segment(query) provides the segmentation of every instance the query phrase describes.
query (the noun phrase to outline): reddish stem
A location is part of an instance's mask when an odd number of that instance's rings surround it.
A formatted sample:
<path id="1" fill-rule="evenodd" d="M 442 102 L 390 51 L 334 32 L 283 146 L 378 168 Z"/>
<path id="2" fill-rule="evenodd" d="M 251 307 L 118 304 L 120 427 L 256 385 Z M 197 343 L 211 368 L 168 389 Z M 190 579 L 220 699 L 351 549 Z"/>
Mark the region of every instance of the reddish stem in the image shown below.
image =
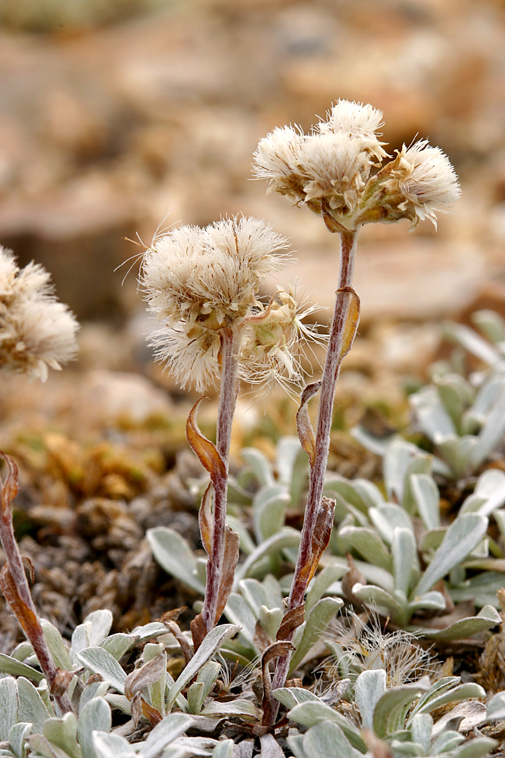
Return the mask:
<path id="1" fill-rule="evenodd" d="M 315 460 L 310 472 L 309 490 L 296 566 L 290 594 L 287 613 L 304 604 L 304 597 L 307 587 L 307 579 L 300 575 L 303 568 L 310 559 L 315 523 L 321 503 L 329 450 L 335 388 L 341 365 L 341 352 L 344 335 L 344 329 L 348 313 L 348 298 L 339 290 L 351 286 L 356 250 L 357 232 L 341 232 L 341 266 L 339 283 L 325 364 L 321 382 L 320 399 L 315 447 Z M 284 686 L 289 668 L 290 654 L 278 659 L 273 684 L 273 689 Z M 278 703 L 273 711 L 273 721 L 277 717 Z M 287 639 L 292 642 L 294 630 Z"/>
<path id="2" fill-rule="evenodd" d="M 225 544 L 225 538 L 229 457 L 232 425 L 238 390 L 238 362 L 237 358 L 240 335 L 240 329 L 224 328 L 221 333 L 221 349 L 222 369 L 220 395 L 218 413 L 216 447 L 225 465 L 226 471 L 226 477 L 214 483 L 214 524 L 212 546 L 212 553 L 207 564 L 207 574 L 205 595 L 202 613 L 206 628 L 208 633 L 219 620 L 215 618 L 218 603 L 219 589 L 222 574 Z"/>

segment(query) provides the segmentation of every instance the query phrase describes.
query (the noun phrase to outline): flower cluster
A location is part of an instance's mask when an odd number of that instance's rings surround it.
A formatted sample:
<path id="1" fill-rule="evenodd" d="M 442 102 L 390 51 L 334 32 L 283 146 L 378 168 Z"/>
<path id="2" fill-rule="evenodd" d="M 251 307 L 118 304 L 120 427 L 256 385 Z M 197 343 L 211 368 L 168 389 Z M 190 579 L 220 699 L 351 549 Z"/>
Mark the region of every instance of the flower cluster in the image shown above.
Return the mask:
<path id="1" fill-rule="evenodd" d="M 0 246 L 0 367 L 4 370 L 19 373 L 25 373 L 32 379 L 46 380 L 49 368 L 60 369 L 62 365 L 76 356 L 76 335 L 78 324 L 67 306 L 56 300 L 48 272 L 39 264 L 33 262 L 20 271 L 13 253 Z"/>
<path id="2" fill-rule="evenodd" d="M 150 311 L 166 325 L 151 338 L 158 359 L 166 364 L 182 387 L 191 384 L 201 393 L 220 376 L 221 330 L 228 328 L 239 331 L 244 343 L 238 355 L 241 377 L 248 379 L 261 375 L 285 372 L 291 381 L 300 377 L 290 352 L 299 330 L 301 314 L 293 296 L 287 293 L 279 294 L 267 308 L 259 298 L 260 285 L 267 274 L 276 270 L 290 258 L 286 253 L 287 241 L 262 220 L 248 217 L 220 220 L 205 228 L 182 226 L 155 239 L 144 256 L 140 280 Z"/>
<path id="3" fill-rule="evenodd" d="M 381 125 L 382 113 L 371 106 L 340 100 L 327 115 L 308 135 L 290 126 L 277 128 L 260 142 L 255 154 L 255 173 L 258 178 L 267 178 L 270 190 L 287 196 L 296 203 L 303 202 L 313 211 L 322 215 L 331 231 L 354 231 L 363 224 L 376 221 L 391 222 L 407 217 L 414 224 L 426 217 L 436 223 L 436 211 L 443 211 L 459 197 L 459 188 L 456 175 L 450 163 L 441 150 L 431 147 L 423 140 L 408 148 L 404 145 L 394 160 L 386 164 L 376 175 L 372 175 L 372 169 L 380 167 L 387 154 L 377 132 Z"/>

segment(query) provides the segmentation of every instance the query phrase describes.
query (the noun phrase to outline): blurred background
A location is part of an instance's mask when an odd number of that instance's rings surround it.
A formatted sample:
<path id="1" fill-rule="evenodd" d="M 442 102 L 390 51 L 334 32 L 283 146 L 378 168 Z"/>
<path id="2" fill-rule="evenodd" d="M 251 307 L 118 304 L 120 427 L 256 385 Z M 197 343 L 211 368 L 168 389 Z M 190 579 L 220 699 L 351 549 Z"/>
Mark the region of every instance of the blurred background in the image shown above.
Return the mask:
<path id="1" fill-rule="evenodd" d="M 505 6 L 503 0 L 147 0 L 0 0 L 0 243 L 15 250 L 22 265 L 35 258 L 51 271 L 59 294 L 82 321 L 80 367 L 136 370 L 150 361 L 143 337 L 150 328 L 136 286 L 137 264 L 122 283 L 130 263 L 115 272 L 115 267 L 143 250 L 123 238 L 139 236 L 148 246 L 158 226 L 178 223 L 206 224 L 236 212 L 265 217 L 290 240 L 300 262 L 294 271 L 308 295 L 327 307 L 332 303 L 338 267 L 337 237 L 328 233 L 321 219 L 277 196 L 265 196 L 266 183 L 252 180 L 251 161 L 258 140 L 277 126 L 293 122 L 307 130 L 339 97 L 369 103 L 384 112 L 384 138 L 390 152 L 420 135 L 447 152 L 460 177 L 464 194 L 453 214 L 440 217 L 438 233 L 426 222 L 408 235 L 408 224 L 372 225 L 362 231 L 355 281 L 363 304 L 362 338 L 373 336 L 378 360 L 416 371 L 437 340 L 431 327 L 445 316 L 464 317 L 472 309 L 485 306 L 505 311 Z M 360 351 L 358 343 L 347 369 L 366 366 L 372 347 Z M 164 382 L 158 369 L 143 368 L 159 382 Z"/>

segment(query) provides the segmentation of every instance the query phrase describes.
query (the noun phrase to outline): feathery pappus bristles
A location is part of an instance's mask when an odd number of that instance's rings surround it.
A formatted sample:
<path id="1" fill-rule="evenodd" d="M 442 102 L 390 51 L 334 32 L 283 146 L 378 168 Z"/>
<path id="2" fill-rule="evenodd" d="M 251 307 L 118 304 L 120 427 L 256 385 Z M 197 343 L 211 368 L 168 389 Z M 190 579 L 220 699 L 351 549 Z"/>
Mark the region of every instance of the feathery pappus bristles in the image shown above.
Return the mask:
<path id="1" fill-rule="evenodd" d="M 259 290 L 264 277 L 291 259 L 286 252 L 287 240 L 278 234 L 264 220 L 245 217 L 220 220 L 205 228 L 182 226 L 156 238 L 144 257 L 139 281 L 151 312 L 166 324 L 150 338 L 158 359 L 165 364 L 182 388 L 191 384 L 201 393 L 220 376 L 221 329 L 228 328 L 238 329 L 243 339 L 237 356 L 240 376 L 250 381 L 285 376 L 288 381 L 298 381 L 301 375 L 297 359 L 292 352 L 299 335 L 309 337 L 310 331 L 300 329 L 302 315 L 292 293 L 279 294 L 266 308 L 259 298 Z"/>
<path id="2" fill-rule="evenodd" d="M 49 273 L 39 264 L 32 262 L 20 271 L 13 253 L 0 246 L 0 367 L 6 371 L 27 374 L 31 380 L 39 378 L 43 381 L 47 380 L 48 368 L 59 370 L 63 364 L 74 358 L 77 350 L 76 333 L 79 327 L 77 322 L 67 306 L 56 300 Z"/>
<path id="3" fill-rule="evenodd" d="M 308 135 L 290 126 L 275 129 L 259 142 L 254 158 L 254 172 L 257 178 L 267 178 L 269 192 L 275 191 L 288 197 L 296 203 L 305 203 L 314 213 L 322 214 L 331 231 L 355 231 L 363 224 L 380 221 L 388 223 L 407 218 L 415 225 L 421 220 L 428 219 L 436 224 L 436 213 L 445 211 L 458 199 L 460 192 L 456 174 L 448 159 L 439 148 L 429 146 L 426 140 L 422 140 L 408 148 L 404 145 L 394 160 L 382 165 L 387 156 L 377 131 L 382 125 L 382 113 L 371 106 L 339 100 Z M 373 170 L 378 168 L 380 173 L 373 175 Z"/>

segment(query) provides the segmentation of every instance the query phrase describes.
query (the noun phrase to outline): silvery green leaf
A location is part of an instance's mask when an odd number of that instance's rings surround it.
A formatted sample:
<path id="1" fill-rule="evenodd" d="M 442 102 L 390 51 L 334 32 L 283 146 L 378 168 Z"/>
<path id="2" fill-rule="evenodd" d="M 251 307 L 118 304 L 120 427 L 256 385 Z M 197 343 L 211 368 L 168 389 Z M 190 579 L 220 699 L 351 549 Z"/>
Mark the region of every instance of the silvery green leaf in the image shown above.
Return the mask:
<path id="1" fill-rule="evenodd" d="M 107 609 L 102 609 L 90 613 L 85 619 L 83 623 L 86 630 L 89 646 L 98 646 L 106 638 L 110 631 L 111 625 L 112 627 L 113 616 L 111 611 Z"/>
<path id="2" fill-rule="evenodd" d="M 41 619 L 41 624 L 45 640 L 56 666 L 66 671 L 72 671 L 72 664 L 61 634 L 55 626 L 45 619 Z"/>
<path id="3" fill-rule="evenodd" d="M 245 641 L 252 650 L 255 650 L 254 636 L 257 618 L 250 606 L 240 594 L 232 592 L 229 597 L 225 609 L 224 614 L 231 623 L 241 625 L 240 638 Z"/>
<path id="4" fill-rule="evenodd" d="M 157 527 L 147 530 L 146 535 L 154 557 L 164 570 L 201 594 L 205 593 L 205 586 L 197 576 L 196 557 L 185 539 L 175 531 L 165 527 Z"/>
<path id="5" fill-rule="evenodd" d="M 297 705 L 301 703 L 311 701 L 320 702 L 319 698 L 307 689 L 299 687 L 286 687 L 273 690 L 273 696 L 288 709 L 292 709 Z"/>
<path id="6" fill-rule="evenodd" d="M 82 691 L 79 701 L 79 715 L 85 706 L 94 698 L 104 698 L 109 688 L 109 682 L 99 682 L 86 683 Z"/>
<path id="7" fill-rule="evenodd" d="M 451 752 L 451 758 L 482 758 L 485 756 L 499 744 L 496 740 L 485 737 L 480 737 L 470 741 L 469 740 Z"/>
<path id="8" fill-rule="evenodd" d="M 18 708 L 18 717 L 20 721 L 29 722 L 33 724 L 33 732 L 42 732 L 43 725 L 47 718 L 55 715 L 49 711 L 44 702 L 39 691 L 34 687 L 32 683 L 23 677 L 19 677 L 17 681 L 19 705 Z"/>
<path id="9" fill-rule="evenodd" d="M 358 424 L 351 429 L 351 435 L 366 449 L 380 457 L 385 456 L 389 446 L 395 439 L 401 439 L 397 435 L 393 435 L 386 438 L 382 437 L 378 437 L 372 434 L 362 425 Z"/>
<path id="10" fill-rule="evenodd" d="M 423 594 L 428 591 L 456 565 L 462 562 L 481 540 L 487 529 L 488 519 L 476 514 L 471 513 L 458 516 L 448 529 L 441 544 L 419 582 L 413 594 L 418 595 Z"/>
<path id="11" fill-rule="evenodd" d="M 40 734 L 36 733 L 28 737 L 27 742 L 30 752 L 30 756 L 34 756 L 34 758 L 69 758 L 65 751 L 56 745 L 52 744 L 44 737 Z"/>
<path id="12" fill-rule="evenodd" d="M 453 422 L 442 402 L 436 387 L 432 385 L 423 388 L 409 398 L 411 404 L 415 411 L 419 423 L 426 436 L 434 442 L 437 435 L 449 435 L 456 434 L 457 431 Z"/>
<path id="13" fill-rule="evenodd" d="M 235 745 L 234 741 L 230 739 L 226 739 L 219 742 L 213 750 L 211 758 L 232 758 Z"/>
<path id="14" fill-rule="evenodd" d="M 262 581 L 262 586 L 266 596 L 266 600 L 263 604 L 270 609 L 283 607 L 283 593 L 279 582 L 272 574 L 268 574 Z"/>
<path id="15" fill-rule="evenodd" d="M 365 670 L 357 677 L 354 690 L 355 700 L 360 712 L 364 728 L 370 730 L 373 728 L 373 716 L 376 705 L 386 690 L 386 684 L 387 678 L 385 669 L 377 669 L 375 670 Z"/>
<path id="16" fill-rule="evenodd" d="M 199 714 L 202 708 L 203 702 L 205 698 L 204 691 L 204 686 L 203 682 L 193 682 L 189 687 L 186 694 L 188 705 L 188 710 L 190 714 Z"/>
<path id="17" fill-rule="evenodd" d="M 353 594 L 368 605 L 375 606 L 379 612 L 386 616 L 390 615 L 395 624 L 404 624 L 408 616 L 407 607 L 407 603 L 403 604 L 395 597 L 392 594 L 381 588 L 373 585 L 363 585 L 357 582 L 352 588 Z"/>
<path id="18" fill-rule="evenodd" d="M 429 713 L 419 713 L 412 718 L 410 727 L 413 741 L 421 745 L 425 753 L 428 754 L 429 747 L 430 747 L 433 724 L 433 719 Z"/>
<path id="19" fill-rule="evenodd" d="M 420 569 L 417 553 L 417 548 L 414 536 L 411 529 L 395 528 L 392 543 L 393 570 L 395 581 L 395 589 L 401 591 L 407 596 L 412 585 L 416 583 L 419 577 Z"/>
<path id="20" fill-rule="evenodd" d="M 61 718 L 50 718 L 45 721 L 42 732 L 44 737 L 54 746 L 58 747 L 65 753 L 72 758 L 81 758 L 81 751 L 77 742 L 77 720 L 75 714 L 71 712 L 66 714 Z"/>
<path id="21" fill-rule="evenodd" d="M 437 529 L 440 525 L 440 497 L 438 488 L 433 478 L 427 474 L 415 474 L 411 476 L 411 490 L 416 504 L 417 510 L 425 526 L 428 530 Z"/>
<path id="22" fill-rule="evenodd" d="M 128 716 L 132 716 L 131 709 L 131 704 L 129 700 L 123 695 L 116 694 L 112 692 L 108 692 L 105 697 L 106 702 L 109 703 L 112 708 L 115 708 L 121 711 Z"/>
<path id="23" fill-rule="evenodd" d="M 472 497 L 482 498 L 484 501 L 478 509 L 479 515 L 488 516 L 505 503 L 505 473 L 496 469 L 489 469 L 480 476 L 477 483 Z M 462 509 L 469 510 L 465 506 L 470 497 L 463 504 Z"/>
<path id="24" fill-rule="evenodd" d="M 129 649 L 134 646 L 138 639 L 132 634 L 117 633 L 106 638 L 100 645 L 102 647 L 106 650 L 118 661 Z"/>
<path id="25" fill-rule="evenodd" d="M 247 577 L 254 572 L 255 564 L 265 557 L 279 552 L 285 548 L 291 547 L 298 548 L 300 540 L 300 532 L 290 527 L 283 527 L 277 534 L 273 535 L 258 546 L 251 555 L 248 556 L 244 563 L 237 567 L 235 583 L 236 588 L 240 580 Z"/>
<path id="26" fill-rule="evenodd" d="M 480 310 L 473 313 L 471 317 L 472 321 L 484 334 L 490 342 L 497 343 L 505 341 L 505 322 L 501 315 L 494 311 L 490 310 Z"/>
<path id="27" fill-rule="evenodd" d="M 226 519 L 226 523 L 239 535 L 240 543 L 240 550 L 248 556 L 255 549 L 255 544 L 248 532 L 247 527 L 243 520 L 230 514 L 227 514 Z"/>
<path id="28" fill-rule="evenodd" d="M 452 686 L 438 692 L 434 692 L 423 704 L 418 704 L 416 712 L 421 713 L 428 713 L 433 711 L 440 707 L 449 703 L 467 700 L 470 698 L 483 698 L 486 694 L 483 688 L 474 683 L 465 683 Z M 427 695 L 434 689 L 431 687 Z"/>
<path id="29" fill-rule="evenodd" d="M 119 735 L 113 734 L 108 734 L 97 730 L 93 732 L 93 740 L 97 758 L 138 758 L 138 753 L 133 748 L 127 740 Z"/>
<path id="30" fill-rule="evenodd" d="M 461 438 L 455 434 L 449 434 L 447 435 L 436 435 L 434 441 L 443 457 L 448 464 L 454 477 L 458 479 L 469 475 L 474 467 L 472 460 L 472 454 L 478 443 L 478 437 L 465 435 Z"/>
<path id="31" fill-rule="evenodd" d="M 461 682 L 461 677 L 450 676 L 448 677 L 443 677 L 433 684 L 421 697 L 418 703 L 414 707 L 410 714 L 407 724 L 408 728 L 417 713 L 428 712 L 432 709 L 428 706 L 433 699 L 455 687 Z"/>
<path id="32" fill-rule="evenodd" d="M 441 753 L 449 752 L 465 741 L 465 737 L 457 732 L 450 730 L 443 733 L 433 742 L 432 749 L 433 754 L 437 755 Z"/>
<path id="33" fill-rule="evenodd" d="M 481 386 L 477 394 L 471 410 L 481 421 L 481 426 L 495 405 L 505 389 L 505 379 L 503 375 L 492 375 Z"/>
<path id="34" fill-rule="evenodd" d="M 266 590 L 262 583 L 255 579 L 248 578 L 250 579 L 244 579 L 239 582 L 239 588 L 242 595 L 253 611 L 256 617 L 258 615 L 260 607 L 262 606 L 270 607 Z M 274 607 L 282 607 L 282 598 L 281 596 L 275 604 Z"/>
<path id="35" fill-rule="evenodd" d="M 275 640 L 277 632 L 281 624 L 284 613 L 281 608 L 268 609 L 266 606 L 262 605 L 259 610 L 259 620 L 263 629 L 270 638 L 271 640 Z"/>
<path id="36" fill-rule="evenodd" d="M 421 459 L 423 467 L 430 467 L 431 457 L 423 453 L 414 445 L 405 441 L 401 438 L 397 437 L 389 446 L 384 459 L 384 477 L 388 498 L 391 499 L 395 496 L 399 502 L 403 503 L 407 472 L 414 460 Z M 410 471 L 410 473 L 418 473 L 415 471 Z"/>
<path id="37" fill-rule="evenodd" d="M 500 362 L 500 356 L 497 350 L 473 330 L 464 325 L 451 322 L 444 323 L 444 335 L 452 339 L 460 344 L 469 352 L 479 358 L 490 366 Z"/>
<path id="38" fill-rule="evenodd" d="M 102 647 L 89 647 L 77 655 L 77 657 L 81 664 L 93 673 L 101 675 L 103 679 L 107 681 L 122 694 L 124 694 L 124 686 L 126 678 L 126 674 L 114 657 Z"/>
<path id="39" fill-rule="evenodd" d="M 500 447 L 503 442 L 505 431 L 505 392 L 489 415 L 477 439 L 477 443 L 470 453 L 470 460 L 473 467 L 477 468 L 486 460 L 490 453 Z"/>
<path id="40" fill-rule="evenodd" d="M 342 566 L 331 565 L 326 567 L 316 575 L 310 584 L 306 597 L 305 610 L 307 615 L 312 609 L 334 582 L 340 580 L 346 572 L 346 568 Z"/>
<path id="41" fill-rule="evenodd" d="M 28 656 L 33 655 L 33 649 L 31 643 L 25 640 L 17 645 L 11 653 L 11 657 L 12 657 L 19 661 L 24 661 Z"/>
<path id="42" fill-rule="evenodd" d="M 440 398 L 445 408 L 452 420 L 457 430 L 460 430 L 460 425 L 461 417 L 465 409 L 472 405 L 474 398 L 474 391 L 470 384 L 460 375 L 456 374 L 448 374 L 437 379 L 436 384 Z"/>
<path id="43" fill-rule="evenodd" d="M 317 641 L 325 630 L 343 604 L 342 600 L 338 598 L 327 597 L 318 601 L 311 611 L 307 616 L 301 640 L 291 658 L 289 672 L 292 673 L 312 647 Z"/>
<path id="44" fill-rule="evenodd" d="M 384 504 L 377 508 L 370 508 L 368 516 L 384 541 L 389 545 L 391 545 L 394 530 L 398 527 L 408 529 L 413 533 L 413 524 L 411 518 L 404 508 L 397 505 L 388 503 Z"/>
<path id="45" fill-rule="evenodd" d="M 277 446 L 277 468 L 279 479 L 284 485 L 288 487 L 291 500 L 292 507 L 297 508 L 301 494 L 306 487 L 309 462 L 307 455 L 303 450 L 297 437 L 291 436 L 282 437 Z"/>
<path id="46" fill-rule="evenodd" d="M 303 741 L 305 735 L 295 734 L 297 735 L 290 734 L 287 738 L 287 743 L 295 758 L 310 758 L 305 751 L 303 747 Z"/>
<path id="47" fill-rule="evenodd" d="M 355 560 L 355 565 L 363 575 L 368 582 L 372 582 L 391 593 L 394 591 L 394 580 L 391 573 L 378 567 L 360 560 Z M 332 562 L 330 565 L 335 565 L 344 567 L 346 573 L 349 569 L 347 559 L 343 557 L 332 555 L 324 558 L 326 563 Z M 289 591 L 290 584 L 287 590 Z"/>
<path id="48" fill-rule="evenodd" d="M 167 716 L 159 723 L 152 730 L 145 741 L 141 743 L 139 754 L 144 758 L 154 758 L 167 746 L 188 729 L 193 724 L 193 720 L 189 715 L 178 713 L 174 713 Z"/>
<path id="49" fill-rule="evenodd" d="M 189 682 L 196 676 L 201 668 L 223 644 L 233 636 L 240 630 L 239 626 L 231 624 L 223 624 L 211 630 L 205 637 L 197 651 L 178 677 L 177 681 L 170 687 L 167 705 L 168 710 L 171 708 L 176 698 L 185 686 Z"/>
<path id="50" fill-rule="evenodd" d="M 26 758 L 27 749 L 26 746 L 26 741 L 31 732 L 32 724 L 24 722 L 20 722 L 14 724 L 9 733 L 8 740 L 16 758 Z"/>
<path id="51" fill-rule="evenodd" d="M 204 685 L 204 698 L 207 696 L 214 685 L 220 673 L 222 668 L 221 664 L 216 661 L 208 661 L 200 670 L 197 677 L 197 682 L 202 682 Z"/>
<path id="52" fill-rule="evenodd" d="M 241 457 L 252 470 L 258 483 L 261 487 L 271 485 L 275 483 L 270 464 L 264 455 L 258 450 L 254 448 L 246 448 L 241 451 Z"/>
<path id="53" fill-rule="evenodd" d="M 413 684 L 407 684 L 395 687 L 385 692 L 376 704 L 373 717 L 373 729 L 375 733 L 379 738 L 383 738 L 403 728 L 406 714 L 411 704 L 420 697 L 427 688 L 423 683 L 419 682 Z"/>
<path id="54" fill-rule="evenodd" d="M 38 683 L 43 679 L 43 674 L 25 663 L 21 662 L 6 654 L 0 653 L 0 672 L 14 676 L 23 676 Z"/>
<path id="55" fill-rule="evenodd" d="M 252 719 L 256 720 L 261 719 L 261 711 L 249 700 L 237 698 L 230 701 L 224 702 L 213 700 L 207 704 L 205 708 L 201 711 L 201 715 L 208 716 L 224 716 L 228 717 L 239 716 L 243 718 Z"/>
<path id="56" fill-rule="evenodd" d="M 306 754 L 311 758 L 346 758 L 356 758 L 362 754 L 353 748 L 349 741 L 340 727 L 336 724 L 329 721 L 324 721 L 312 727 L 305 735 L 303 741 L 303 748 Z"/>
<path id="57" fill-rule="evenodd" d="M 325 478 L 324 493 L 331 496 L 339 495 L 341 498 L 363 514 L 366 514 L 370 505 L 370 493 L 363 488 L 359 489 L 356 485 L 355 481 L 350 481 L 336 474 L 330 474 Z M 384 502 L 382 496 L 380 501 Z"/>
<path id="58" fill-rule="evenodd" d="M 106 733 L 110 732 L 112 721 L 110 705 L 100 696 L 89 701 L 80 712 L 78 724 L 78 736 L 83 758 L 97 758 L 93 737 L 93 730 L 98 730 Z"/>
<path id="59" fill-rule="evenodd" d="M 278 532 L 284 525 L 286 510 L 290 503 L 290 497 L 284 486 L 277 484 L 273 484 L 261 488 L 255 496 L 253 500 L 253 523 L 255 536 L 258 543 Z"/>
<path id="60" fill-rule="evenodd" d="M 160 622 L 150 622 L 150 623 L 136 627 L 132 630 L 131 635 L 135 640 L 135 644 L 153 639 L 167 634 L 167 627 Z"/>
<path id="61" fill-rule="evenodd" d="M 410 462 L 405 473 L 403 497 L 401 502 L 403 507 L 412 515 L 416 512 L 416 503 L 411 486 L 412 476 L 419 474 L 431 475 L 433 464 L 433 456 L 424 454 L 420 455 Z"/>
<path id="62" fill-rule="evenodd" d="M 0 680 L 0 741 L 4 741 L 8 740 L 9 733 L 13 725 L 17 723 L 18 719 L 18 696 L 15 678 L 8 676 Z"/>
<path id="63" fill-rule="evenodd" d="M 478 512 L 482 514 L 481 510 L 483 506 L 487 503 L 487 499 L 474 493 L 467 497 L 458 511 L 459 515 L 466 513 L 473 512 Z"/>
<path id="64" fill-rule="evenodd" d="M 450 641 L 458 639 L 463 639 L 488 630 L 501 623 L 501 618 L 495 609 L 488 605 L 483 607 L 477 616 L 461 619 L 442 629 L 438 630 L 426 628 L 415 630 L 424 637 L 439 641 Z"/>
<path id="65" fill-rule="evenodd" d="M 486 711 L 486 721 L 492 721 L 505 720 L 505 692 L 501 691 L 494 695 L 488 703 Z"/>
<path id="66" fill-rule="evenodd" d="M 242 487 L 240 483 L 231 475 L 229 475 L 228 482 L 228 499 L 230 504 L 244 505 L 246 506 L 250 505 L 252 500 L 251 493 Z M 203 493 L 198 487 L 200 498 Z"/>
<path id="67" fill-rule="evenodd" d="M 337 724 L 341 729 L 353 747 L 363 753 L 367 751 L 366 745 L 358 729 L 354 725 L 338 712 L 329 706 L 321 702 L 305 702 L 294 707 L 288 714 L 289 719 L 308 727 L 312 727 L 322 722 L 327 721 Z"/>
<path id="68" fill-rule="evenodd" d="M 340 551 L 344 554 L 348 552 L 353 548 L 370 563 L 391 572 L 392 566 L 392 562 L 391 557 L 384 543 L 378 534 L 373 529 L 360 527 L 346 526 L 339 530 L 337 540 Z"/>
<path id="69" fill-rule="evenodd" d="M 424 610 L 443 611 L 446 607 L 446 601 L 442 593 L 435 591 L 431 591 L 419 596 L 416 595 L 415 600 L 408 602 L 408 607 L 410 615 L 414 615 L 418 610 Z"/>

